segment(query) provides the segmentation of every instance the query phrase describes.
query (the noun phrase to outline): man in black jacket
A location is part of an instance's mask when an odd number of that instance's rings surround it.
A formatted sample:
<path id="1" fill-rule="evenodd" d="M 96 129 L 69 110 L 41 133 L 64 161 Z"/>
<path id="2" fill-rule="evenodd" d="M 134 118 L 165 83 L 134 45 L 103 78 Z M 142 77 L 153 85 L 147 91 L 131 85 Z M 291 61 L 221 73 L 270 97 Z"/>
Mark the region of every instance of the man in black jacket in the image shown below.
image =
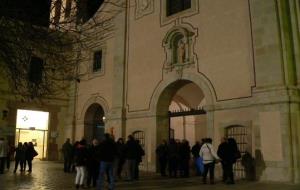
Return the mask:
<path id="1" fill-rule="evenodd" d="M 109 178 L 109 190 L 113 190 L 114 188 L 114 183 L 113 166 L 114 160 L 117 154 L 117 151 L 116 144 L 112 138 L 111 138 L 110 134 L 106 133 L 105 135 L 104 133 L 104 140 L 99 146 L 99 150 L 100 154 L 99 155 L 100 161 L 100 165 L 99 178 L 98 183 L 97 190 L 99 190 L 103 189 L 104 176 L 106 172 L 108 172 Z"/>
<path id="2" fill-rule="evenodd" d="M 63 145 L 62 148 L 62 152 L 64 156 L 64 172 L 70 172 L 71 168 L 72 161 L 73 147 L 71 143 L 70 144 L 70 140 L 68 137 L 66 141 Z"/>
<path id="3" fill-rule="evenodd" d="M 222 181 L 224 182 L 226 181 L 228 177 L 226 171 L 226 163 L 223 161 L 226 160 L 228 149 L 228 145 L 227 140 L 224 136 L 221 140 L 221 144 L 219 146 L 217 151 L 217 155 L 223 160 L 221 161 L 223 173 L 222 177 Z"/>
<path id="4" fill-rule="evenodd" d="M 135 174 L 136 164 L 138 156 L 139 149 L 138 145 L 136 141 L 132 135 L 129 135 L 128 137 L 128 141 L 126 143 L 126 155 L 125 153 L 128 170 L 127 173 L 128 173 L 128 177 L 127 181 L 131 181 L 135 179 Z"/>
<path id="5" fill-rule="evenodd" d="M 168 149 L 166 140 L 163 140 L 161 144 L 157 147 L 156 152 L 158 159 L 160 167 L 160 170 L 161 176 L 166 176 L 166 170 L 168 158 Z"/>

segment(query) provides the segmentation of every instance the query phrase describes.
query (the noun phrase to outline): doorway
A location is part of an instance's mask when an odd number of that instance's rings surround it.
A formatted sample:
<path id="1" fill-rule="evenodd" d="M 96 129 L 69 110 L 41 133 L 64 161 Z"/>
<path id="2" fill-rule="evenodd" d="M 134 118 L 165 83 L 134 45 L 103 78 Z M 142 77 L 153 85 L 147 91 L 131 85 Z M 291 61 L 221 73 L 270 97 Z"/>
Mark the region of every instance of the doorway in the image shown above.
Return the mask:
<path id="1" fill-rule="evenodd" d="M 34 146 L 34 147 L 38 154 L 35 158 L 44 159 L 45 159 L 47 155 L 48 131 L 49 116 L 49 112 L 48 112 L 29 110 L 18 109 L 17 112 L 16 130 L 15 141 L 16 147 L 19 142 L 23 143 L 27 142 L 32 142 Z"/>
<path id="2" fill-rule="evenodd" d="M 94 139 L 102 140 L 104 136 L 105 130 L 105 117 L 104 110 L 100 104 L 95 103 L 91 105 L 90 105 L 85 114 L 84 121 L 84 138 L 88 141 L 86 142 L 90 142 Z"/>
<path id="3" fill-rule="evenodd" d="M 157 131 L 158 143 L 162 140 L 166 140 L 170 138 L 173 138 L 180 141 L 184 139 L 188 140 L 191 146 L 195 144 L 195 142 L 207 136 L 207 118 L 206 113 L 203 109 L 203 106 L 206 105 L 206 100 L 203 92 L 201 88 L 193 82 L 188 80 L 178 80 L 170 84 L 164 89 L 159 98 L 157 106 L 157 126 L 159 126 Z"/>

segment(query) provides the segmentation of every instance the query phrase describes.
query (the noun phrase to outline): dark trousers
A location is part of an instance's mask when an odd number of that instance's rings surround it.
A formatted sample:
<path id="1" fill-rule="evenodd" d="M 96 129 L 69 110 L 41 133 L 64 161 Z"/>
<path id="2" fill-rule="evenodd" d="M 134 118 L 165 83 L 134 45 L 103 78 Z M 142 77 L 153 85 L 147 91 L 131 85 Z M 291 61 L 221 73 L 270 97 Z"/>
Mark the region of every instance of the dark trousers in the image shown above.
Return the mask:
<path id="1" fill-rule="evenodd" d="M 108 173 L 109 179 L 108 181 L 109 185 L 109 189 L 114 189 L 114 184 L 115 186 L 114 182 L 113 169 L 113 162 L 106 162 L 102 161 L 100 162 L 99 175 L 97 187 L 97 190 L 101 190 L 103 189 L 104 177 L 105 173 Z"/>
<path id="2" fill-rule="evenodd" d="M 212 163 L 204 164 L 204 169 L 203 178 L 203 182 L 206 183 L 206 180 L 208 172 L 209 172 L 210 178 L 210 183 L 212 183 L 213 185 L 214 181 L 214 172 L 215 164 L 213 161 Z"/>
<path id="3" fill-rule="evenodd" d="M 65 157 L 64 160 L 64 172 L 70 172 L 71 168 L 72 160 L 73 159 Z"/>
<path id="4" fill-rule="evenodd" d="M 134 179 L 137 180 L 139 179 L 139 164 L 142 162 L 136 161 L 135 165 L 135 169 L 134 174 L 135 172 L 134 176 Z"/>
<path id="5" fill-rule="evenodd" d="M 223 178 L 225 182 L 230 183 L 234 183 L 234 179 L 233 168 L 233 163 L 222 163 L 223 168 L 224 178 Z"/>
<path id="6" fill-rule="evenodd" d="M 90 186 L 92 184 L 93 187 L 96 187 L 97 181 L 99 174 L 99 167 L 97 165 L 99 164 L 92 166 L 88 166 L 87 169 L 87 186 Z"/>
<path id="7" fill-rule="evenodd" d="M 118 162 L 117 169 L 117 173 L 118 177 L 121 177 L 122 169 L 123 171 L 123 166 L 125 162 L 125 159 L 121 159 L 121 157 Z"/>
<path id="8" fill-rule="evenodd" d="M 15 167 L 14 171 L 16 171 L 18 169 L 18 165 L 20 165 L 20 169 L 22 172 L 24 167 L 25 169 L 24 165 L 25 161 L 21 159 L 15 159 Z"/>
<path id="9" fill-rule="evenodd" d="M 26 169 L 26 164 L 27 166 L 26 162 L 26 158 L 25 160 L 21 160 L 21 165 L 20 163 L 21 169 L 21 171 L 25 171 Z"/>
<path id="10" fill-rule="evenodd" d="M 10 169 L 10 159 L 9 155 L 6 159 L 6 168 L 9 169 Z"/>
<path id="11" fill-rule="evenodd" d="M 0 174 L 3 174 L 4 172 L 5 165 L 6 157 L 0 157 Z"/>
<path id="12" fill-rule="evenodd" d="M 160 159 L 159 157 L 160 170 L 161 176 L 166 176 L 166 171 L 167 163 L 167 159 L 165 157 L 161 157 Z"/>
<path id="13" fill-rule="evenodd" d="M 180 162 L 180 176 L 183 177 L 188 177 L 189 175 L 189 159 L 182 159 Z"/>
<path id="14" fill-rule="evenodd" d="M 222 180 L 224 183 L 227 179 L 226 172 L 226 167 L 224 162 L 223 161 L 221 162 L 222 168 L 222 172 L 223 170 L 222 175 Z"/>
<path id="15" fill-rule="evenodd" d="M 28 159 L 26 160 L 28 164 L 28 171 L 31 172 L 32 170 L 32 159 Z M 25 169 L 24 168 L 24 170 L 25 170 Z"/>
<path id="16" fill-rule="evenodd" d="M 177 159 L 175 158 L 170 158 L 169 161 L 169 176 L 172 177 L 177 177 Z"/>
<path id="17" fill-rule="evenodd" d="M 137 161 L 133 159 L 129 160 L 129 159 L 125 162 L 127 162 L 127 170 L 128 170 L 127 172 L 128 178 L 127 180 L 131 181 L 135 179 L 135 173 L 136 163 Z"/>

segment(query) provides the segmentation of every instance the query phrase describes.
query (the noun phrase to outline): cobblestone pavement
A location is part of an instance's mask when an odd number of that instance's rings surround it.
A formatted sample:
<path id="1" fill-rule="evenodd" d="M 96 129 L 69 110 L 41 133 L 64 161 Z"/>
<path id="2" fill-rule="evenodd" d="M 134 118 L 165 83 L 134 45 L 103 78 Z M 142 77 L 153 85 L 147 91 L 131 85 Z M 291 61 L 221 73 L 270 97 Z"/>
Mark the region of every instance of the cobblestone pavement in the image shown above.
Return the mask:
<path id="1" fill-rule="evenodd" d="M 175 179 L 165 178 L 161 178 L 159 175 L 144 173 L 139 181 L 131 182 L 119 181 L 116 186 L 116 190 L 156 190 L 160 189 L 164 190 L 168 189 L 179 190 L 196 190 L 200 189 L 205 190 L 228 190 L 226 189 L 236 190 L 300 190 L 300 184 L 298 185 L 274 183 L 266 183 L 252 182 L 238 181 L 237 184 L 229 186 L 225 185 L 220 182 L 214 185 L 205 185 L 201 184 L 201 178 L 197 177 Z M 35 161 L 33 164 L 33 173 L 21 173 L 18 171 L 15 175 L 11 170 L 6 172 L 5 174 L 0 175 L 0 190 L 30 190 L 28 189 L 37 190 L 54 190 L 75 189 L 74 184 L 75 173 L 67 174 L 62 171 L 63 165 L 60 163 L 41 161 Z"/>

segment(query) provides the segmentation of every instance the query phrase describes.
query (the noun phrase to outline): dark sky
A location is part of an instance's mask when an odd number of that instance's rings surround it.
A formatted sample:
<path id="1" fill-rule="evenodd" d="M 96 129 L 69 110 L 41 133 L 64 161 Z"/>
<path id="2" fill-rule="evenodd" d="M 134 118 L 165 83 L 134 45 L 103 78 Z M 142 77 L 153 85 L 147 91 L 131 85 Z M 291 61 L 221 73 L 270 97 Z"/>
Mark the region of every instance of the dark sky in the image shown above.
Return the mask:
<path id="1" fill-rule="evenodd" d="M 3 16 L 15 19 L 22 20 L 22 21 L 31 23 L 35 25 L 48 26 L 49 24 L 49 16 L 50 6 L 51 0 L 0 0 L 0 16 Z"/>

